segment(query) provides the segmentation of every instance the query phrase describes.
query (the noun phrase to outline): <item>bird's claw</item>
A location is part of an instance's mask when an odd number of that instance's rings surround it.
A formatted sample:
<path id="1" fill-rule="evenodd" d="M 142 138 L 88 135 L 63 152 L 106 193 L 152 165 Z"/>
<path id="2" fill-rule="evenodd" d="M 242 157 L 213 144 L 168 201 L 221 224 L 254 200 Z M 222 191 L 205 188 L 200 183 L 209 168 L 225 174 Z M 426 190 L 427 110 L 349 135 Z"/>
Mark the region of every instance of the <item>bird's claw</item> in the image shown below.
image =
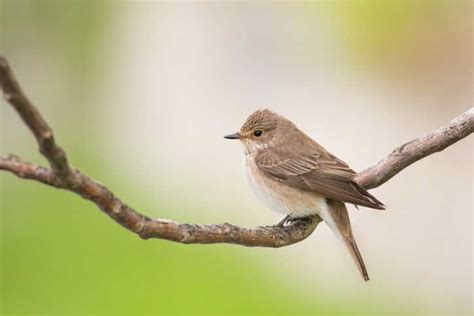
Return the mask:
<path id="1" fill-rule="evenodd" d="M 276 226 L 281 227 L 279 228 L 284 228 L 285 225 L 286 227 L 287 222 L 290 222 L 291 218 L 288 214 L 287 216 L 280 221 Z"/>
<path id="2" fill-rule="evenodd" d="M 293 223 L 294 222 L 301 221 L 307 223 L 308 223 L 312 220 L 312 216 L 294 218 L 288 215 L 280 221 L 276 226 L 283 228 Z"/>

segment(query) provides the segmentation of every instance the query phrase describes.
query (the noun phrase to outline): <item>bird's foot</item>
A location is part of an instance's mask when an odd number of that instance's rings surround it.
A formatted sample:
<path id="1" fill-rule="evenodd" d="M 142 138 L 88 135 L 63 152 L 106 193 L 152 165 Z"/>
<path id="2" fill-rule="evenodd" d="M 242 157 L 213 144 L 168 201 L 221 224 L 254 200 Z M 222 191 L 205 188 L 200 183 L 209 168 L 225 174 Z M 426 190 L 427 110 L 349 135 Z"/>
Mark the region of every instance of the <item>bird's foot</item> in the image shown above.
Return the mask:
<path id="1" fill-rule="evenodd" d="M 307 223 L 311 222 L 312 218 L 312 216 L 300 217 L 292 217 L 289 215 L 286 216 L 286 217 L 279 222 L 276 226 L 283 228 L 285 226 L 291 225 L 291 224 L 295 222 L 300 221 Z"/>
<path id="2" fill-rule="evenodd" d="M 299 221 L 304 222 L 307 224 L 311 222 L 313 219 L 313 217 L 311 216 L 303 217 L 299 217 L 295 218 L 290 216 L 291 215 L 287 215 L 286 217 L 279 222 L 276 226 L 283 228 L 286 226 L 288 226 L 295 222 Z"/>
<path id="3" fill-rule="evenodd" d="M 280 227 L 281 228 L 282 228 L 287 225 L 287 223 L 291 222 L 291 217 L 288 215 L 280 221 L 276 226 Z"/>

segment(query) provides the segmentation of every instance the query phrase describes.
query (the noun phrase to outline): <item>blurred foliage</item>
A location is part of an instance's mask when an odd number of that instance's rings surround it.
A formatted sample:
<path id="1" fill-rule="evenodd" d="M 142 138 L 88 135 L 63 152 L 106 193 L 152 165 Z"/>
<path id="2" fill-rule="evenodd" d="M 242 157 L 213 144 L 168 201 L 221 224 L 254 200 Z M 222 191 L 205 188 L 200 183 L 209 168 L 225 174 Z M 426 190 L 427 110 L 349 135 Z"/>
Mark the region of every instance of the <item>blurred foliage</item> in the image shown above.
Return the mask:
<path id="1" fill-rule="evenodd" d="M 359 2 L 353 1 L 348 1 L 341 5 L 335 5 L 331 7 L 341 20 L 344 25 L 344 38 L 353 48 L 358 53 L 359 57 L 364 56 L 368 59 L 372 59 L 375 57 L 381 57 L 388 51 L 401 44 L 406 38 L 407 33 L 412 30 L 420 14 L 422 14 L 425 7 L 421 1 L 410 2 L 408 1 L 363 1 Z"/>
<path id="2" fill-rule="evenodd" d="M 15 53 L 26 46 L 25 40 L 34 40 L 33 45 L 41 45 L 41 49 L 47 50 L 54 56 L 61 56 L 62 61 L 66 61 L 67 70 L 74 72 L 80 71 L 84 67 L 98 70 L 100 66 L 101 49 L 104 41 L 104 32 L 107 26 L 113 21 L 114 13 L 119 7 L 107 1 L 72 1 L 30 0 L 26 1 L 2 0 L 0 5 L 1 11 L 2 47 L 8 52 Z"/>
<path id="3" fill-rule="evenodd" d="M 403 80 L 413 77 L 415 82 L 420 81 L 419 73 L 430 73 L 436 69 L 442 64 L 450 64 L 455 67 L 457 61 L 463 67 L 471 58 L 472 23 L 466 25 L 466 21 L 472 20 L 472 1 L 456 1 L 438 0 L 432 1 L 405 0 L 401 1 L 354 1 L 334 2 L 326 6 L 328 14 L 333 17 L 339 28 L 339 34 L 344 43 L 349 49 L 352 66 L 369 66 L 387 71 L 386 66 L 396 72 L 404 73 Z M 462 78 L 457 85 L 467 82 L 466 78 Z M 441 69 L 436 76 L 445 72 Z M 461 74 L 466 73 L 461 70 Z"/>

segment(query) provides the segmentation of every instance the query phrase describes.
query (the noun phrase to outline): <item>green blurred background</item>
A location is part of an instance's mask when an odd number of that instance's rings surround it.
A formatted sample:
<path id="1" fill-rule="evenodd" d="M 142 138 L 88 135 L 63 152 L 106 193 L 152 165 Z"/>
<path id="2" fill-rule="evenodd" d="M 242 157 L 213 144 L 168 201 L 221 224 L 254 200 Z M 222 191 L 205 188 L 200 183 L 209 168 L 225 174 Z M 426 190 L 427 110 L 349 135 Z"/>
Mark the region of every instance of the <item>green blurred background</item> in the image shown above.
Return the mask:
<path id="1" fill-rule="evenodd" d="M 238 144 L 225 142 L 221 135 L 236 131 L 248 114 L 259 107 L 269 107 L 294 120 L 300 127 L 358 170 L 371 165 L 402 143 L 442 125 L 472 105 L 472 5 L 470 1 L 424 1 L 276 3 L 193 3 L 66 1 L 0 1 L 0 53 L 7 57 L 25 91 L 46 117 L 73 165 L 111 188 L 122 199 L 149 216 L 204 223 L 227 222 L 251 226 L 270 224 L 281 220 L 252 197 L 242 170 L 242 151 Z M 466 140 L 413 166 L 374 192 L 390 209 L 383 213 L 365 209 L 351 212 L 354 229 L 373 280 L 364 284 L 346 252 L 323 224 L 307 241 L 281 249 L 251 249 L 228 245 L 184 245 L 158 240 L 143 241 L 114 223 L 91 204 L 77 196 L 0 172 L 1 313 L 5 315 L 27 314 L 280 315 L 467 315 L 472 313 L 472 140 Z M 1 154 L 12 153 L 44 165 L 33 138 L 11 107 L 1 101 Z"/>

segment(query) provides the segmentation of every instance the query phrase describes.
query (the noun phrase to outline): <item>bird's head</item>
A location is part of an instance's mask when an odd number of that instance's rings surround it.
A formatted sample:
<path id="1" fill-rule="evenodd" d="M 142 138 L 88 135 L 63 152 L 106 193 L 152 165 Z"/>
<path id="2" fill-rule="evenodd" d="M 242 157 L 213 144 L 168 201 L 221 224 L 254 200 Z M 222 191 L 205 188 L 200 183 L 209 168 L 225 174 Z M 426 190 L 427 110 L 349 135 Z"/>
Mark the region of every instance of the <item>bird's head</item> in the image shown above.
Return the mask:
<path id="1" fill-rule="evenodd" d="M 258 110 L 249 116 L 242 126 L 239 132 L 224 136 L 227 139 L 239 139 L 243 144 L 247 154 L 260 151 L 272 146 L 274 146 L 286 140 L 292 132 L 296 128 L 292 122 L 272 111 L 266 109 L 262 110 Z"/>

